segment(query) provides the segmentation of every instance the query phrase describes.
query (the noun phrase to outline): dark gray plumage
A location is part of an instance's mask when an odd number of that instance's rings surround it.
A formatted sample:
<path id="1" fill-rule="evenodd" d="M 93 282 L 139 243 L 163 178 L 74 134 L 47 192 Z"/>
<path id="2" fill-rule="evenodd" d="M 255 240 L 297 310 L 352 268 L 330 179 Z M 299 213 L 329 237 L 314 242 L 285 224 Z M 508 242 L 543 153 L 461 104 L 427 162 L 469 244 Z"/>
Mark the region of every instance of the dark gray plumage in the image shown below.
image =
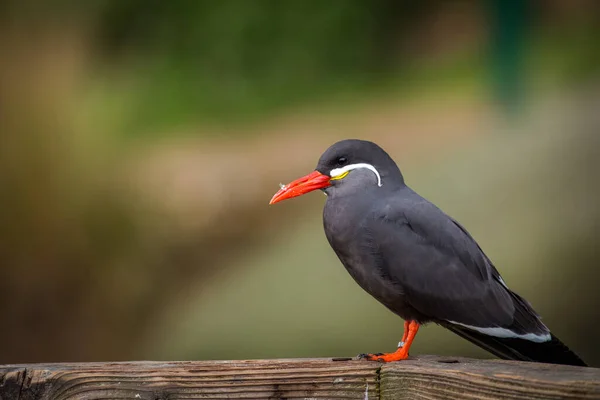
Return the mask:
<path id="1" fill-rule="evenodd" d="M 502 358 L 577 365 L 585 365 L 583 361 L 553 336 L 527 301 L 509 289 L 492 263 L 466 229 L 434 205 L 406 186 L 400 170 L 386 152 L 374 143 L 358 140 L 345 140 L 330 147 L 321 157 L 316 168 L 321 174 L 334 176 L 329 186 L 323 189 L 327 195 L 323 217 L 326 236 L 331 246 L 350 274 L 361 287 L 392 311 L 404 319 L 421 323 L 436 322 Z M 332 171 L 339 175 L 343 171 L 349 172 L 339 179 Z M 363 164 L 374 167 L 352 167 Z"/>

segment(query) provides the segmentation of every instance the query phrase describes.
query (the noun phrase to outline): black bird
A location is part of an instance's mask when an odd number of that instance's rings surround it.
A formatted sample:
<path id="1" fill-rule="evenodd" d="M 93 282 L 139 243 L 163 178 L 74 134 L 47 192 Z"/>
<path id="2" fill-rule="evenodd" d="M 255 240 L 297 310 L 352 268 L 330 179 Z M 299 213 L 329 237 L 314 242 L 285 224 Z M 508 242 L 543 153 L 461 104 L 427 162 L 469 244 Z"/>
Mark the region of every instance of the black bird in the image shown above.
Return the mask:
<path id="1" fill-rule="evenodd" d="M 395 353 L 362 355 L 365 359 L 388 362 L 406 359 L 411 345 L 420 325 L 430 322 L 437 323 L 497 356 L 506 359 L 586 366 L 580 358 L 551 333 L 528 302 L 508 287 L 491 261 L 464 227 L 406 185 L 402 174 L 394 161 L 382 148 L 371 142 L 359 140 L 345 140 L 334 144 L 321 156 L 315 171 L 282 187 L 271 200 L 270 205 L 320 188 L 327 196 L 323 216 L 325 234 L 331 246 L 349 273 L 362 288 L 393 312 L 405 320 L 403 336 Z"/>

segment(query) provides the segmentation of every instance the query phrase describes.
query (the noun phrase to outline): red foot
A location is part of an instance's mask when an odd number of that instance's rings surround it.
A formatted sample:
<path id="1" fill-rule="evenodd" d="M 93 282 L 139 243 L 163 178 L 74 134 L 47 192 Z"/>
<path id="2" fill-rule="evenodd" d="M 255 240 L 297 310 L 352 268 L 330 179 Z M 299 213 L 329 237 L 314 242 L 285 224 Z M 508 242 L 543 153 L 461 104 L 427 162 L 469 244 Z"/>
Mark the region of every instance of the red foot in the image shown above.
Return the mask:
<path id="1" fill-rule="evenodd" d="M 399 361 L 407 359 L 409 355 L 409 350 L 420 326 L 416 321 L 406 321 L 404 325 L 405 329 L 402 339 L 403 345 L 394 352 L 392 353 L 363 354 L 358 357 L 363 358 L 367 360 L 374 361 L 388 362 Z"/>
<path id="2" fill-rule="evenodd" d="M 399 348 L 398 350 L 392 353 L 387 353 L 367 354 L 361 355 L 361 358 L 371 361 L 389 362 L 398 361 L 404 360 L 408 358 L 408 351 L 404 350 L 403 348 Z"/>

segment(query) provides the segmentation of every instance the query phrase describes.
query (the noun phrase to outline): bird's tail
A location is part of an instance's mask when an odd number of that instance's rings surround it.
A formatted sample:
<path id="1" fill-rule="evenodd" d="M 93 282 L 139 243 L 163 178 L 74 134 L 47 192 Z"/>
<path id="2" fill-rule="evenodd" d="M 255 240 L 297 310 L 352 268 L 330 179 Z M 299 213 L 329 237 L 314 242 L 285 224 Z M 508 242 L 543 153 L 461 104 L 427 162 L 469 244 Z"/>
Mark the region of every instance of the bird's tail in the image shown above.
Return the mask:
<path id="1" fill-rule="evenodd" d="M 444 324 L 445 327 L 467 340 L 479 346 L 502 359 L 526 361 L 579 366 L 587 366 L 585 362 L 556 337 L 551 334 L 551 340 L 543 342 L 536 342 L 524 339 L 514 338 L 502 338 L 488 335 L 460 326 L 448 324 Z"/>

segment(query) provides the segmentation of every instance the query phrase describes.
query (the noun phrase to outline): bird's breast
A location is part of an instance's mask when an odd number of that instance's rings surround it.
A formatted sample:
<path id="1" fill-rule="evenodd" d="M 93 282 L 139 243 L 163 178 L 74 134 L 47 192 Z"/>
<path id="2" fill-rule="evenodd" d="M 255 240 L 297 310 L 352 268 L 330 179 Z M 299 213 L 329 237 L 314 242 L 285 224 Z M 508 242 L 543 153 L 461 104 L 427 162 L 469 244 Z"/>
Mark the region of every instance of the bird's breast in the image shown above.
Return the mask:
<path id="1" fill-rule="evenodd" d="M 403 317 L 410 315 L 405 299 L 404 291 L 401 285 L 390 278 L 383 257 L 378 252 L 377 245 L 370 236 L 365 222 L 369 214 L 355 214 L 349 218 L 343 218 L 341 214 L 328 213 L 326 208 L 324 215 L 324 224 L 326 236 L 332 248 L 352 278 L 368 293 L 397 314 Z"/>

